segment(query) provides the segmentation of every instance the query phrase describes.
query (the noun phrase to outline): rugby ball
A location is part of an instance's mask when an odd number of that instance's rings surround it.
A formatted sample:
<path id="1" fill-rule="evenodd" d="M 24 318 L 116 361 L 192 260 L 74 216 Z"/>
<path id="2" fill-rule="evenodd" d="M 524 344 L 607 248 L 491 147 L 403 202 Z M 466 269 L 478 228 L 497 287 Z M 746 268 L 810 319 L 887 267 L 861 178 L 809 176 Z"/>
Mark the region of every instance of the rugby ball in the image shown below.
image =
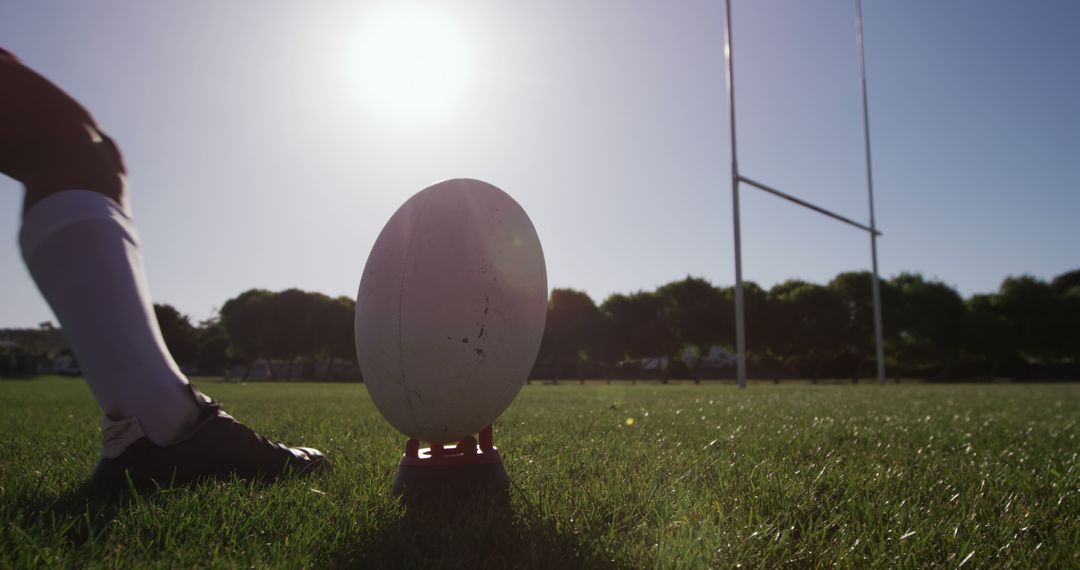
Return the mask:
<path id="1" fill-rule="evenodd" d="M 435 184 L 414 195 L 395 212 L 380 233 L 368 257 L 358 290 L 355 321 L 355 339 L 359 366 L 373 403 L 390 424 L 410 438 L 432 443 L 449 443 L 478 432 L 501 415 L 520 391 L 536 359 L 544 329 L 548 293 L 545 262 L 537 233 L 527 214 L 509 195 L 492 185 L 473 179 L 452 179 Z"/>

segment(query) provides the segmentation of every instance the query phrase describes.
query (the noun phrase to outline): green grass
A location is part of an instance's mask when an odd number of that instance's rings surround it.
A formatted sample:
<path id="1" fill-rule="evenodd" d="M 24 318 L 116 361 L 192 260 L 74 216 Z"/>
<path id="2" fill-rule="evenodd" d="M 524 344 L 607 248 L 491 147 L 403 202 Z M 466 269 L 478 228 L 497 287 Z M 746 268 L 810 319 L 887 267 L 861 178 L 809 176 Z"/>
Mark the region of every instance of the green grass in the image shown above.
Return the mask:
<path id="1" fill-rule="evenodd" d="M 0 381 L 0 523 L 0 567 L 207 567 L 600 567 L 965 567 L 1080 567 L 1080 385 L 917 385 L 863 386 L 755 385 L 742 392 L 730 386 L 528 386 L 495 427 L 513 488 L 510 511 L 488 506 L 435 515 L 405 512 L 388 494 L 404 439 L 379 417 L 362 385 L 198 383 L 234 415 L 271 437 L 327 450 L 337 467 L 330 475 L 266 486 L 231 481 L 161 492 L 121 502 L 104 502 L 79 490 L 98 454 L 97 408 L 83 382 L 75 380 Z"/>

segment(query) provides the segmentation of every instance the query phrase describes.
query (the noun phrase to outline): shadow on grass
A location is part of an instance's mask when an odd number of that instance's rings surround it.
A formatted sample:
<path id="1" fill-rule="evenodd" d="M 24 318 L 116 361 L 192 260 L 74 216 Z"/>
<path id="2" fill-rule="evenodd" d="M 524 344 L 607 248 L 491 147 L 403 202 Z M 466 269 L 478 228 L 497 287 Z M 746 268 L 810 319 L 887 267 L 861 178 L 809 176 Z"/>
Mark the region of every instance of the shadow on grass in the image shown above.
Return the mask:
<path id="1" fill-rule="evenodd" d="M 73 554 L 87 544 L 99 543 L 108 535 L 111 523 L 119 512 L 128 508 L 139 499 L 118 495 L 106 496 L 87 482 L 73 489 L 55 496 L 37 495 L 10 499 L 2 507 L 3 517 L 10 533 L 0 533 L 0 550 L 15 550 L 19 547 L 41 548 L 37 541 L 47 541 L 52 544 L 63 543 L 72 548 Z M 94 561 L 82 560 L 81 566 Z M 68 560 L 67 563 L 78 563 L 78 560 Z"/>
<path id="2" fill-rule="evenodd" d="M 621 569 L 630 567 L 613 553 L 602 549 L 602 537 L 587 530 L 569 531 L 557 528 L 554 522 L 519 495 L 516 500 L 481 498 L 448 502 L 430 507 L 412 505 L 402 511 L 388 512 L 384 524 L 362 527 L 356 535 L 338 544 L 336 551 L 322 553 L 320 565 L 344 568 L 499 568 Z M 179 489 L 105 495 L 87 483 L 60 495 L 27 497 L 10 501 L 1 509 L 11 531 L 0 536 L 0 550 L 38 550 L 34 544 L 40 539 L 52 544 L 65 543 L 69 549 L 64 565 L 83 566 L 101 563 L 116 518 L 126 512 L 150 508 L 167 493 L 186 491 Z"/>
<path id="3" fill-rule="evenodd" d="M 594 543 L 587 533 L 566 533 L 559 530 L 531 506 L 514 507 L 508 499 L 477 498 L 443 503 L 431 507 L 408 506 L 401 517 L 369 534 L 360 534 L 329 559 L 335 567 L 390 568 L 501 568 L 620 569 L 628 566 L 598 552 L 593 546 L 599 544 L 599 536 Z"/>

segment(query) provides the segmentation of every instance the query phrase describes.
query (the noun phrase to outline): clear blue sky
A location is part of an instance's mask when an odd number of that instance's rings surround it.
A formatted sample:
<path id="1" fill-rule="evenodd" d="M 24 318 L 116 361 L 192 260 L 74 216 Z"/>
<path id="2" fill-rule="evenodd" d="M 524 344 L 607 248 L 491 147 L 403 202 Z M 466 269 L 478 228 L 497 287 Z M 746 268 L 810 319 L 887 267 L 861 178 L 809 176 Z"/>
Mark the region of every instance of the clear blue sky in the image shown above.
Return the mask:
<path id="1" fill-rule="evenodd" d="M 531 214 L 545 248 L 551 286 L 583 288 L 598 302 L 610 293 L 647 289 L 692 273 L 726 285 L 733 281 L 728 132 L 723 65 L 723 13 L 720 1 L 426 1 L 404 11 L 390 3 L 273 1 L 183 2 L 0 0 L 0 43 L 81 100 L 122 147 L 128 161 L 135 217 L 143 239 L 152 295 L 199 320 L 245 288 L 296 288 L 354 296 L 369 249 L 385 221 L 408 196 L 445 177 L 475 177 L 503 187 Z M 864 12 L 882 275 L 914 270 L 954 285 L 965 295 L 995 290 L 1005 276 L 1026 273 L 1046 278 L 1080 266 L 1080 4 L 1072 0 L 865 1 Z M 734 0 L 740 163 L 745 174 L 855 218 L 867 219 L 852 2 Z M 859 231 L 747 188 L 743 204 L 745 276 L 767 286 L 793 276 L 823 282 L 840 271 L 867 268 L 869 241 Z M 0 326 L 31 326 L 53 317 L 29 279 L 15 247 L 22 190 L 13 180 L 0 180 L 0 289 Z"/>

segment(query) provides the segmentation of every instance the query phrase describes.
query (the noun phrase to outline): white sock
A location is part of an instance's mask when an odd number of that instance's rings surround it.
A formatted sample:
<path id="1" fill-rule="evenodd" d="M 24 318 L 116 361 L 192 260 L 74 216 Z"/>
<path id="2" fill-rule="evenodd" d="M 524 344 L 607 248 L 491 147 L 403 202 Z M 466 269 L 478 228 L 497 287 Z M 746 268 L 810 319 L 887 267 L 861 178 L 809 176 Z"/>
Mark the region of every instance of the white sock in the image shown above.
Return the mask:
<path id="1" fill-rule="evenodd" d="M 188 433 L 199 411 L 188 390 L 188 383 L 166 348 L 150 302 L 138 236 L 130 217 L 116 202 L 101 194 L 82 190 L 70 190 L 51 195 L 32 206 L 24 215 L 19 238 L 23 258 L 36 284 L 57 317 L 68 342 L 91 389 L 106 415 L 115 420 L 136 416 L 150 440 L 159 445 L 169 445 Z"/>

